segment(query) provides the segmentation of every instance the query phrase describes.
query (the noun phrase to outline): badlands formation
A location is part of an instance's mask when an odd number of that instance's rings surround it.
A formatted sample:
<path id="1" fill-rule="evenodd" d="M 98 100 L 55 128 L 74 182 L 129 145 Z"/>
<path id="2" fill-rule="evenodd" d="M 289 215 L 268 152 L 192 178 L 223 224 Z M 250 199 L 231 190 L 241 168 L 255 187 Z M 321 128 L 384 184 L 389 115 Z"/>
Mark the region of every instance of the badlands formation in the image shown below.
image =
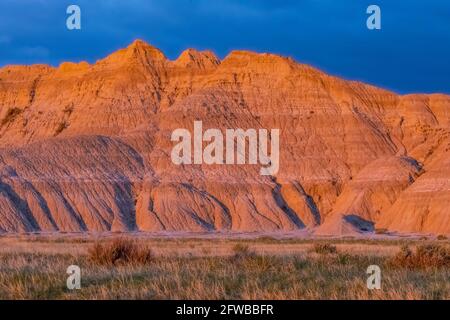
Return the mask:
<path id="1" fill-rule="evenodd" d="M 221 61 L 212 52 L 184 51 L 176 61 L 169 61 L 161 51 L 139 40 L 96 63 L 64 63 L 56 68 L 44 65 L 7 66 L 0 69 L 0 232 L 205 231 L 262 232 L 304 230 L 319 235 L 338 235 L 368 233 L 380 228 L 395 233 L 450 234 L 450 96 L 417 94 L 404 96 L 368 85 L 331 76 L 311 67 L 277 55 L 234 51 Z M 259 175 L 259 165 L 174 165 L 171 160 L 171 133 L 178 128 L 193 129 L 194 121 L 202 121 L 204 128 L 280 129 L 279 170 L 274 176 Z"/>

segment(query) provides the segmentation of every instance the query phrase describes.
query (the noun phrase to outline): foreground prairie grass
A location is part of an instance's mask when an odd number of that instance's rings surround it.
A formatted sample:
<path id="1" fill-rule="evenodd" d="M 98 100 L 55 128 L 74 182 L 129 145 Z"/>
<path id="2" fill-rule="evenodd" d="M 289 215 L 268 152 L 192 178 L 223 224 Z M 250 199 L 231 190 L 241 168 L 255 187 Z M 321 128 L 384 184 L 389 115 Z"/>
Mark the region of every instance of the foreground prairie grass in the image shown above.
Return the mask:
<path id="1" fill-rule="evenodd" d="M 288 250 L 282 245 L 272 244 L 271 251 L 262 242 L 222 241 L 200 240 L 193 242 L 174 241 L 175 244 L 152 241 L 109 240 L 100 242 L 86 241 L 49 242 L 40 247 L 34 242 L 27 247 L 23 242 L 15 249 L 12 243 L 0 250 L 0 299 L 7 299 L 450 299 L 450 270 L 446 264 L 426 265 L 423 259 L 413 257 L 434 254 L 440 259 L 448 253 L 448 244 L 439 244 L 439 248 L 420 249 L 421 245 L 415 245 L 415 251 L 401 251 L 401 244 L 375 244 L 373 249 L 367 243 L 348 245 L 344 242 L 318 244 L 314 242 L 298 244 L 297 251 L 292 247 Z M 368 290 L 366 286 L 367 276 L 366 271 L 369 265 L 379 265 L 382 270 L 382 290 Z M 82 271 L 81 290 L 70 291 L 66 287 L 67 267 L 71 265 L 79 265 Z M 174 246 L 179 249 L 183 244 L 185 252 L 171 251 Z M 405 264 L 401 259 L 405 254 L 410 257 Z M 360 249 L 355 254 L 355 245 Z M 165 245 L 165 250 L 157 250 Z"/>

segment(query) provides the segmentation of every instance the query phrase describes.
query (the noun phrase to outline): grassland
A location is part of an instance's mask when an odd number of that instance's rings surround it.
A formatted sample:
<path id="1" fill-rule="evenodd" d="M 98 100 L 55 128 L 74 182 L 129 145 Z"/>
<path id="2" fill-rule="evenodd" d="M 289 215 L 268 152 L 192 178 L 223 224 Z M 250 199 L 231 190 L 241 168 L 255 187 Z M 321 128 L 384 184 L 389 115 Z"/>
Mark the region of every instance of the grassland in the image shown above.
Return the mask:
<path id="1" fill-rule="evenodd" d="M 447 264 L 450 247 L 448 240 L 324 240 L 289 239 L 279 240 L 266 237 L 250 239 L 139 239 L 134 241 L 147 252 L 137 260 L 107 263 L 105 259 L 98 259 L 102 248 L 93 249 L 96 245 L 111 246 L 113 238 L 99 240 L 82 237 L 69 237 L 65 238 L 33 236 L 0 237 L 0 299 L 450 299 L 450 269 Z M 425 256 L 420 258 L 421 264 L 415 264 L 415 256 L 410 254 L 415 248 L 424 244 L 444 249 L 441 264 Z M 380 265 L 382 272 L 382 290 L 367 290 L 367 266 Z M 81 289 L 72 291 L 66 288 L 67 270 L 68 265 L 78 265 L 81 269 Z M 402 249 L 407 244 L 411 250 Z M 404 260 L 402 254 L 407 256 Z"/>

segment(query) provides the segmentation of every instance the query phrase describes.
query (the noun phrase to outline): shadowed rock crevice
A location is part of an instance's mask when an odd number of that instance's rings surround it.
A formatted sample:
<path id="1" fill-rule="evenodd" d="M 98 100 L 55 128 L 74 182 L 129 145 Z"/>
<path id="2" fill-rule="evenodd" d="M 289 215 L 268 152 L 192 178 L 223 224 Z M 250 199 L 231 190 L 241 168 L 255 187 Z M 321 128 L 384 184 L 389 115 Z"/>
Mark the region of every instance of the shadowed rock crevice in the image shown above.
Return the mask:
<path id="1" fill-rule="evenodd" d="M 283 197 L 281 193 L 281 188 L 283 187 L 279 184 L 275 182 L 276 186 L 273 190 L 273 196 L 277 204 L 295 225 L 299 228 L 305 228 L 305 224 L 301 221 L 296 212 L 291 208 L 289 206 Z"/>
<path id="2" fill-rule="evenodd" d="M 7 221 L 0 221 L 8 225 L 5 229 L 13 228 L 14 232 L 25 231 L 27 232 L 32 231 L 39 231 L 40 229 L 38 224 L 28 206 L 27 202 L 22 199 L 13 189 L 9 184 L 3 183 L 0 179 L 0 195 L 3 199 L 2 200 L 2 208 L 0 213 L 0 217 Z"/>

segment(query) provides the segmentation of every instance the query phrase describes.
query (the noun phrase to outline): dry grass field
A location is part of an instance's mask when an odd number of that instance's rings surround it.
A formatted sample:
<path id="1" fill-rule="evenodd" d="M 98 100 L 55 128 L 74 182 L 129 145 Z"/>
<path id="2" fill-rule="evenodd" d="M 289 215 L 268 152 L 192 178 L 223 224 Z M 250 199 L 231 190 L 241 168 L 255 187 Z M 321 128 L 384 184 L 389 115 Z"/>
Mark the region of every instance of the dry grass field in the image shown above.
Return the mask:
<path id="1" fill-rule="evenodd" d="M 276 239 L 265 237 L 249 239 L 135 238 L 128 240 L 117 235 L 97 240 L 93 237 L 50 237 L 26 235 L 28 236 L 0 237 L 0 299 L 450 299 L 450 244 L 448 240 L 340 240 Z M 368 290 L 366 284 L 367 277 L 366 270 L 369 265 L 379 265 L 382 271 L 382 290 Z M 81 269 L 81 289 L 71 291 L 66 288 L 67 268 L 71 265 L 78 265 Z"/>

